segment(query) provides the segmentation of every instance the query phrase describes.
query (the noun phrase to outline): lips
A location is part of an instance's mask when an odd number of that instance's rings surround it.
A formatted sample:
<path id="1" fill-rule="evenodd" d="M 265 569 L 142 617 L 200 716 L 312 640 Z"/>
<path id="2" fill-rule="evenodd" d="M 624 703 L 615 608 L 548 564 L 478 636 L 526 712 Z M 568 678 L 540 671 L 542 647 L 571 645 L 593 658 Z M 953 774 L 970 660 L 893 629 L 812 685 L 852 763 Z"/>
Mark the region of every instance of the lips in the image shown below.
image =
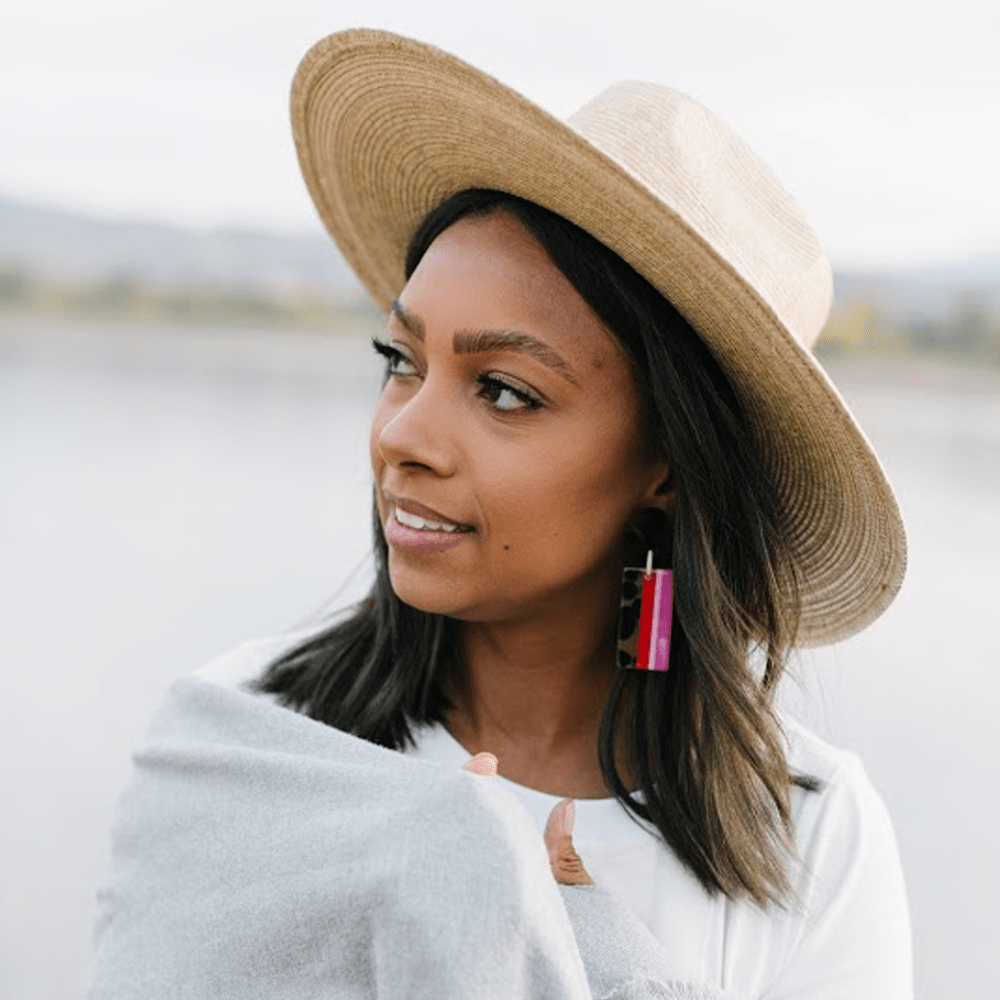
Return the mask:
<path id="1" fill-rule="evenodd" d="M 386 490 L 383 495 L 389 508 L 388 513 L 398 524 L 415 531 L 440 532 L 451 534 L 466 533 L 473 531 L 472 526 L 457 522 L 440 512 L 416 501 L 398 497 Z"/>

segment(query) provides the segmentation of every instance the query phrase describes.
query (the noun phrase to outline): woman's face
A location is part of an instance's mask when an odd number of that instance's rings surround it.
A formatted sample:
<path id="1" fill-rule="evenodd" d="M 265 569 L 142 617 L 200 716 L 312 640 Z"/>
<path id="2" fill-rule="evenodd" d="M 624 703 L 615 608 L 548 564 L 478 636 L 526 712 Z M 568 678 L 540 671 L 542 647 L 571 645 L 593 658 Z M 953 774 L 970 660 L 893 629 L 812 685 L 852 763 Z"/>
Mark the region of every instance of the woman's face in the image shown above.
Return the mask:
<path id="1" fill-rule="evenodd" d="M 395 304 L 383 343 L 390 373 L 373 420 L 370 446 L 379 513 L 389 546 L 389 571 L 394 590 L 403 601 L 419 609 L 470 621 L 514 621 L 609 601 L 620 580 L 625 524 L 642 508 L 660 504 L 655 488 L 667 478 L 668 467 L 646 440 L 640 422 L 639 398 L 623 351 L 534 238 L 509 214 L 498 212 L 486 217 L 461 219 L 435 239 Z"/>

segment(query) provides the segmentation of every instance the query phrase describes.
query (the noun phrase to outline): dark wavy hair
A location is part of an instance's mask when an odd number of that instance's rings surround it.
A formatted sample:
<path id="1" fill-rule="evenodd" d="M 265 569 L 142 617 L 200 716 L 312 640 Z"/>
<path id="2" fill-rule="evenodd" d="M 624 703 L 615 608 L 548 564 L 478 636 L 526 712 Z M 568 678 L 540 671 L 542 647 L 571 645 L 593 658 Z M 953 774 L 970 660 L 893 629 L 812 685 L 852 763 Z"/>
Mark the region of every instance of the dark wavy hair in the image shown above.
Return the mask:
<path id="1" fill-rule="evenodd" d="M 461 218 L 506 211 L 525 226 L 620 343 L 631 366 L 647 424 L 671 462 L 675 507 L 670 517 L 651 512 L 633 542 L 640 563 L 648 546 L 667 556 L 674 571 L 675 614 L 668 673 L 619 670 L 604 709 L 599 738 L 599 760 L 607 787 L 630 813 L 650 823 L 707 890 L 764 904 L 787 900 L 791 831 L 790 787 L 816 787 L 810 778 L 790 774 L 773 705 L 774 690 L 795 635 L 799 614 L 796 572 L 776 493 L 753 430 L 735 390 L 710 351 L 668 300 L 623 260 L 581 228 L 531 202 L 497 191 L 469 190 L 450 197 L 430 213 L 414 233 L 404 267 L 408 279 L 437 235 Z M 394 594 L 388 574 L 386 541 L 374 512 L 376 579 L 368 596 L 338 620 L 273 663 L 256 686 L 285 705 L 332 726 L 390 748 L 406 749 L 414 726 L 444 721 L 448 682 L 462 666 L 456 621 L 407 606 Z M 624 751 L 630 784 L 616 763 Z"/>

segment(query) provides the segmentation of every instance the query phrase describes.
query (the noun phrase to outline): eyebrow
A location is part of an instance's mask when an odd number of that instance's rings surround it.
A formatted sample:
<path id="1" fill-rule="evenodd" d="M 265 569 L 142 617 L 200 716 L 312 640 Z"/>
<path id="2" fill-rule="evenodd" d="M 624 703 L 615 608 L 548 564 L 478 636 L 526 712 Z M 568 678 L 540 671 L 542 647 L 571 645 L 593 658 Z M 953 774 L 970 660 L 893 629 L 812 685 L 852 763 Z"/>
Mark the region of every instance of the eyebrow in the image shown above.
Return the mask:
<path id="1" fill-rule="evenodd" d="M 523 353 L 533 357 L 560 375 L 574 385 L 578 383 L 569 365 L 554 349 L 529 334 L 515 331 L 497 330 L 458 330 L 453 336 L 453 349 L 456 354 L 470 354 L 505 351 Z"/>
<path id="2" fill-rule="evenodd" d="M 421 319 L 407 310 L 397 298 L 393 302 L 390 308 L 391 315 L 395 317 L 405 329 L 419 340 L 423 341 L 425 334 L 424 324 Z"/>
<path id="3" fill-rule="evenodd" d="M 579 384 L 570 366 L 560 354 L 551 347 L 532 335 L 523 332 L 503 330 L 457 330 L 453 338 L 453 351 L 457 354 L 470 354 L 507 351 L 523 353 L 533 357 L 560 375 L 575 386 Z M 392 303 L 391 312 L 406 330 L 419 340 L 424 341 L 425 331 L 423 321 L 396 300 Z"/>

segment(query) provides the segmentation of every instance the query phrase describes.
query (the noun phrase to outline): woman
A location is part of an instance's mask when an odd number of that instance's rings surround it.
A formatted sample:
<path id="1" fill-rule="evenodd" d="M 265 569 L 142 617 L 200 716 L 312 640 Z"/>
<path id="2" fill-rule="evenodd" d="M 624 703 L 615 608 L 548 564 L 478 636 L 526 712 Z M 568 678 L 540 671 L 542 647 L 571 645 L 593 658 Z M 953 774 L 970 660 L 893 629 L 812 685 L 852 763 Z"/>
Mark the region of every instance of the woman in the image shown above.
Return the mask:
<path id="1" fill-rule="evenodd" d="M 588 955 L 637 914 L 653 934 L 633 968 L 654 956 L 682 980 L 753 997 L 904 997 L 910 995 L 907 915 L 891 827 L 857 760 L 775 714 L 772 697 L 792 643 L 831 641 L 867 625 L 890 602 L 903 576 L 904 537 L 892 493 L 864 437 L 807 350 L 830 308 L 829 268 L 809 228 L 766 167 L 710 113 L 680 94 L 641 84 L 610 88 L 564 126 L 481 73 L 434 49 L 384 33 L 360 31 L 331 36 L 305 57 L 292 94 L 295 135 L 306 182 L 326 225 L 390 320 L 375 346 L 387 368 L 372 431 L 377 578 L 370 596 L 335 625 L 276 654 L 274 644 L 247 649 L 205 674 L 215 683 L 236 673 L 273 702 L 341 732 L 424 761 L 496 770 L 544 831 L 553 873 L 560 884 L 600 884 L 599 906 L 631 910 L 595 935 L 596 914 L 581 921 L 566 902 L 594 994 L 600 995 Z M 661 643 L 649 643 L 646 580 L 662 583 L 656 613 Z M 632 606 L 641 587 L 646 618 Z"/>

